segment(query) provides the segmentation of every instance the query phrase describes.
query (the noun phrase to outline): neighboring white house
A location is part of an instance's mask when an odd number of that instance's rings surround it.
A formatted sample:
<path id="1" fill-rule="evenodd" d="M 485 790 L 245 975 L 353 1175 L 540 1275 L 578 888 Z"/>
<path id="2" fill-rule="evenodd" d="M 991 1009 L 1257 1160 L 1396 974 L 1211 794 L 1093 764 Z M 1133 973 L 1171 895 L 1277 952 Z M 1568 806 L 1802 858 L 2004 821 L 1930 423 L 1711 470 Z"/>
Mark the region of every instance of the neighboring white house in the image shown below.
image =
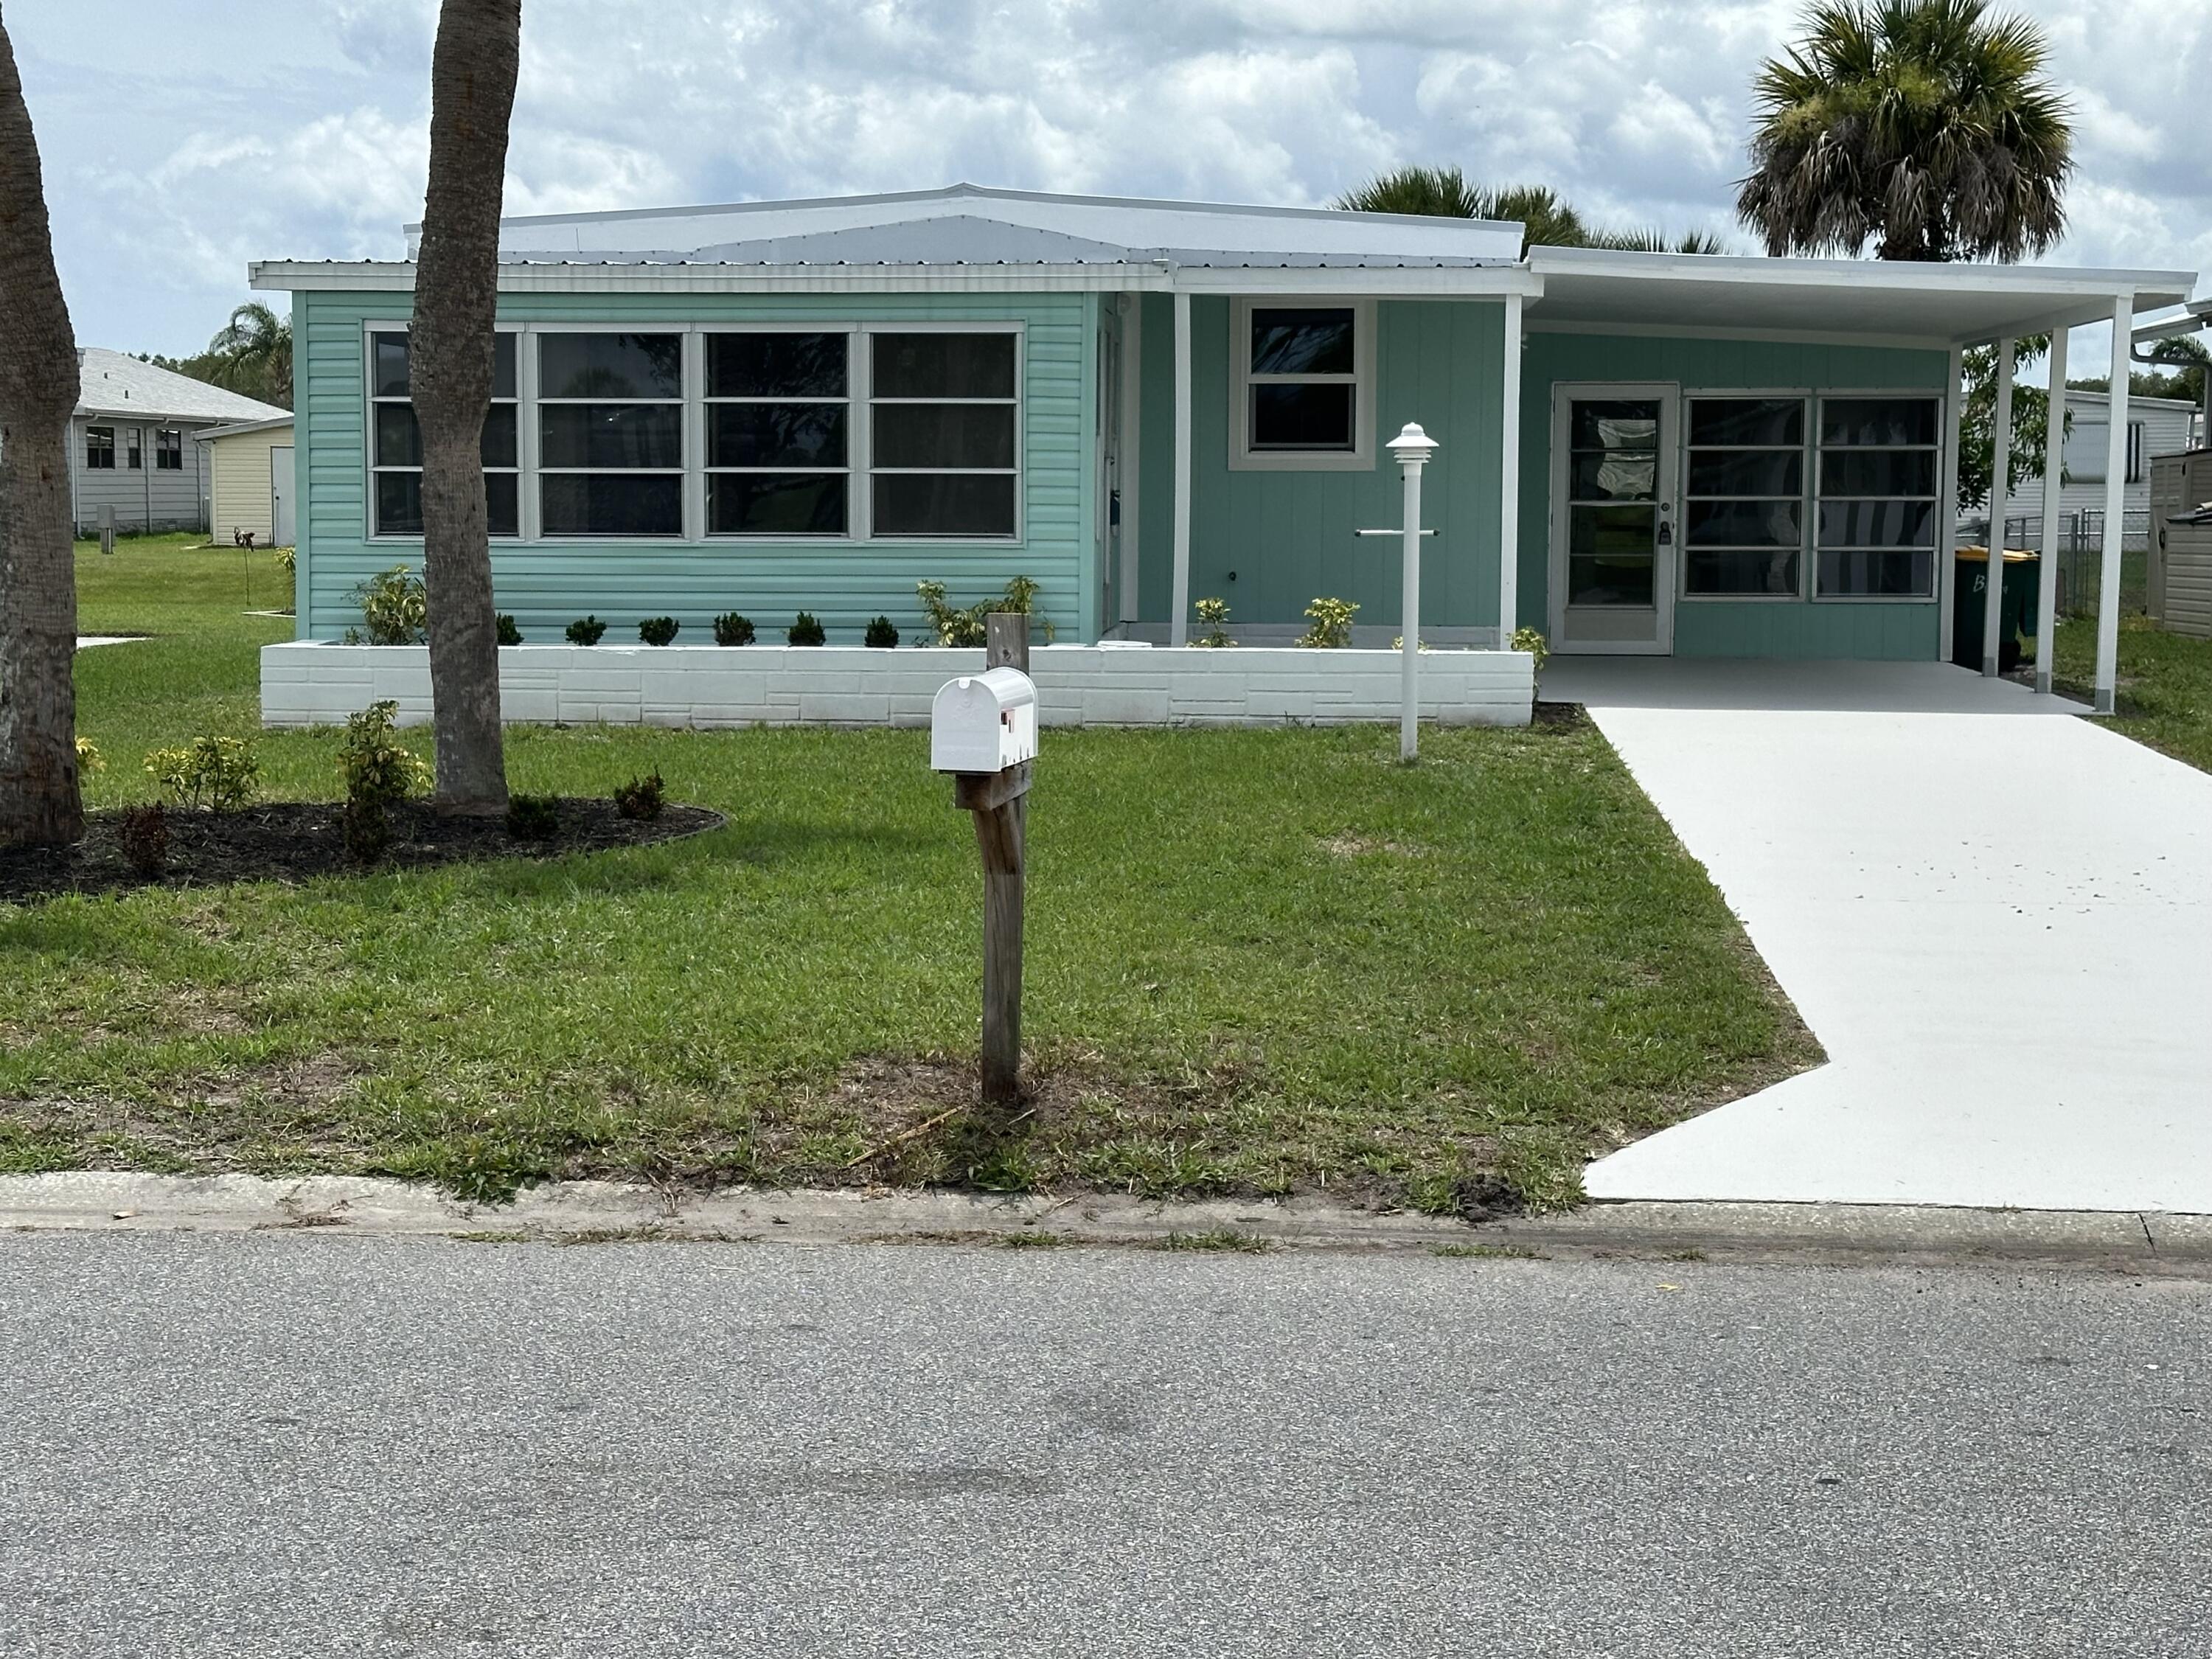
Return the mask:
<path id="1" fill-rule="evenodd" d="M 77 533 L 91 534 L 98 528 L 100 507 L 112 507 L 116 528 L 127 533 L 204 528 L 210 524 L 209 475 L 197 434 L 213 426 L 289 417 L 289 412 L 111 349 L 80 349 L 81 392 L 70 432 L 72 513 Z"/>
<path id="2" fill-rule="evenodd" d="M 2130 396 L 2127 402 L 2127 468 L 2124 478 L 2125 545 L 2132 551 L 2143 547 L 2150 502 L 2152 459 L 2189 450 L 2197 407 L 2193 402 Z M 2061 497 L 2062 537 L 2080 514 L 2100 515 L 2105 507 L 2110 410 L 2108 392 L 2069 389 L 2065 406 L 2071 421 L 2064 439 Z M 2044 509 L 2044 484 L 2039 474 L 2020 481 L 2012 492 L 2006 516 L 2014 522 L 2013 543 L 2021 544 L 2020 520 L 2039 520 Z M 2094 544 L 2094 529 L 2083 529 L 2081 534 Z"/>
<path id="3" fill-rule="evenodd" d="M 210 484 L 210 534 L 217 541 L 230 541 L 243 531 L 264 546 L 289 545 L 294 540 L 294 419 L 289 414 L 277 417 L 204 428 L 195 435 L 205 453 Z"/>

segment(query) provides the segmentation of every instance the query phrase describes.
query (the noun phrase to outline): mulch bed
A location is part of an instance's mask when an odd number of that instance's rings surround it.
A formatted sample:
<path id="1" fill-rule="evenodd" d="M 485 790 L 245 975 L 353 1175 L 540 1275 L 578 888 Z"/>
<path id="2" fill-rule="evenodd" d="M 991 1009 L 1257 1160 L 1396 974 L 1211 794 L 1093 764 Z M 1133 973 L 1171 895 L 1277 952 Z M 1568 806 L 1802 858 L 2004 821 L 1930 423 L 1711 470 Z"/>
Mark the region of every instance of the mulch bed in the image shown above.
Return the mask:
<path id="1" fill-rule="evenodd" d="M 427 803 L 411 801 L 388 809 L 393 839 L 383 859 L 366 866 L 346 856 L 341 827 L 342 806 L 334 803 L 276 803 L 223 813 L 177 810 L 167 811 L 168 845 L 166 872 L 150 878 L 131 867 L 118 844 L 119 811 L 89 813 L 86 837 L 72 848 L 0 850 L 0 902 L 26 903 L 69 892 L 95 894 L 152 886 L 192 887 L 252 881 L 300 882 L 323 876 L 362 874 L 378 869 L 415 869 L 505 858 L 544 858 L 661 842 L 719 827 L 726 818 L 709 808 L 670 805 L 652 820 L 624 818 L 605 798 L 562 798 L 556 834 L 548 840 L 520 840 L 509 834 L 503 819 L 442 816 Z"/>

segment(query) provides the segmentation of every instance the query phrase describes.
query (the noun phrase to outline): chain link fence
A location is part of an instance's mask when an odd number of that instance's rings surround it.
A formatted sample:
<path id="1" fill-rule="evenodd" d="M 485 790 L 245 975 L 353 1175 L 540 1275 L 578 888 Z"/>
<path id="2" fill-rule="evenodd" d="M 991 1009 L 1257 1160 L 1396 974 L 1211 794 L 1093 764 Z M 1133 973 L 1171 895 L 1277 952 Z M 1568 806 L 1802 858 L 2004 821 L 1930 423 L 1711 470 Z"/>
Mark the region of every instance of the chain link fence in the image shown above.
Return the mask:
<path id="1" fill-rule="evenodd" d="M 2057 611 L 2062 617 L 2094 617 L 2100 604 L 2101 550 L 2105 514 L 2100 510 L 2083 510 L 2061 514 L 2057 543 Z M 2151 515 L 2148 508 L 2123 514 L 2121 602 L 2123 614 L 2143 612 L 2147 605 L 2145 557 L 2148 548 Z M 2002 544 L 2005 549 L 2040 552 L 2043 544 L 2043 520 L 2040 514 L 2009 515 L 2003 523 Z M 1986 544 L 1992 522 L 1985 518 L 1961 526 L 1961 544 Z"/>

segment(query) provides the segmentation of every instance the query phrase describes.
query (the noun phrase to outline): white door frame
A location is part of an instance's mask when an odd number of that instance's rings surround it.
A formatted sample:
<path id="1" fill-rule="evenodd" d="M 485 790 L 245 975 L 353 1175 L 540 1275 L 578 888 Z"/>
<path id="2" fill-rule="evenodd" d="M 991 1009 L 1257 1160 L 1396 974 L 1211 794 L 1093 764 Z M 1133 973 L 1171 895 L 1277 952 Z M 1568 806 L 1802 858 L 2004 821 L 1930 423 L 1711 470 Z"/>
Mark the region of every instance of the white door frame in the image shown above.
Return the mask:
<path id="1" fill-rule="evenodd" d="M 1098 629 L 1102 635 L 1117 627 L 1127 607 L 1121 544 L 1127 533 L 1127 511 L 1118 511 L 1127 471 L 1126 392 L 1128 380 L 1124 368 L 1127 349 L 1126 319 L 1114 295 L 1106 295 L 1099 307 L 1097 389 L 1097 451 L 1096 458 L 1096 527 L 1099 591 Z"/>
<path id="2" fill-rule="evenodd" d="M 1683 519 L 1679 492 L 1680 458 L 1679 435 L 1681 395 L 1679 382 L 1654 380 L 1614 382 L 1559 381 L 1553 384 L 1551 430 L 1551 476 L 1547 558 L 1548 618 L 1551 649 L 1562 654 L 1672 654 Z M 1655 636 L 1650 640 L 1570 641 L 1565 630 L 1570 526 L 1567 507 L 1571 461 L 1568 413 L 1572 400 L 1654 398 L 1661 403 L 1655 494 L 1661 508 L 1657 521 L 1668 528 L 1656 551 L 1654 571 Z"/>

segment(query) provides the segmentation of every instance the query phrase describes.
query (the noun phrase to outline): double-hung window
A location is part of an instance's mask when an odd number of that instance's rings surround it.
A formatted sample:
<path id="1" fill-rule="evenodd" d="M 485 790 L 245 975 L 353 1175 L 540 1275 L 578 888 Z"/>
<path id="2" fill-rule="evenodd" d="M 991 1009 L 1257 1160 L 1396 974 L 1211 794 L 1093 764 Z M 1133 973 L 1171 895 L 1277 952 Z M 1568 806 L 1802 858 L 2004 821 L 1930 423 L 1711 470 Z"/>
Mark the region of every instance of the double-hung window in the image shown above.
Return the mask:
<path id="1" fill-rule="evenodd" d="M 1805 500 L 1806 404 L 1803 398 L 1695 396 L 1688 399 L 1686 473 L 1684 490 L 1683 592 L 1691 597 L 1800 598 Z"/>
<path id="2" fill-rule="evenodd" d="M 1242 469 L 1326 470 L 1371 468 L 1373 462 L 1374 400 L 1374 310 L 1370 302 L 1297 305 L 1239 301 L 1231 302 L 1232 391 L 1231 465 Z"/>
<path id="3" fill-rule="evenodd" d="M 533 337 L 538 356 L 538 421 L 540 529 L 544 536 L 678 537 L 684 532 L 684 336 L 677 332 L 548 332 Z"/>
<path id="4" fill-rule="evenodd" d="M 882 331 L 870 333 L 870 502 L 872 534 L 880 537 L 1012 538 L 1019 533 L 1018 335 L 1013 331 Z"/>
<path id="5" fill-rule="evenodd" d="M 85 430 L 85 465 L 88 470 L 114 470 L 116 464 L 115 430 L 113 427 L 88 425 Z"/>
<path id="6" fill-rule="evenodd" d="M 704 352 L 708 531 L 713 535 L 842 536 L 848 532 L 850 512 L 850 333 L 844 331 L 763 331 L 707 334 Z"/>
<path id="7" fill-rule="evenodd" d="M 179 429 L 159 429 L 156 433 L 155 455 L 157 470 L 183 471 L 183 434 Z"/>
<path id="8" fill-rule="evenodd" d="M 1824 397 L 1820 404 L 1817 595 L 1823 598 L 1934 598 L 1939 526 L 1941 401 L 1933 396 Z"/>
<path id="9" fill-rule="evenodd" d="M 133 427 L 125 430 L 126 463 L 127 470 L 143 470 L 143 428 Z"/>
<path id="10" fill-rule="evenodd" d="M 374 533 L 383 537 L 422 535 L 421 433 L 410 399 L 409 336 L 404 330 L 374 331 L 369 339 L 371 490 Z M 485 476 L 489 535 L 511 538 L 520 533 L 516 335 L 504 331 L 495 335 L 492 399 L 483 428 L 481 453 Z"/>

